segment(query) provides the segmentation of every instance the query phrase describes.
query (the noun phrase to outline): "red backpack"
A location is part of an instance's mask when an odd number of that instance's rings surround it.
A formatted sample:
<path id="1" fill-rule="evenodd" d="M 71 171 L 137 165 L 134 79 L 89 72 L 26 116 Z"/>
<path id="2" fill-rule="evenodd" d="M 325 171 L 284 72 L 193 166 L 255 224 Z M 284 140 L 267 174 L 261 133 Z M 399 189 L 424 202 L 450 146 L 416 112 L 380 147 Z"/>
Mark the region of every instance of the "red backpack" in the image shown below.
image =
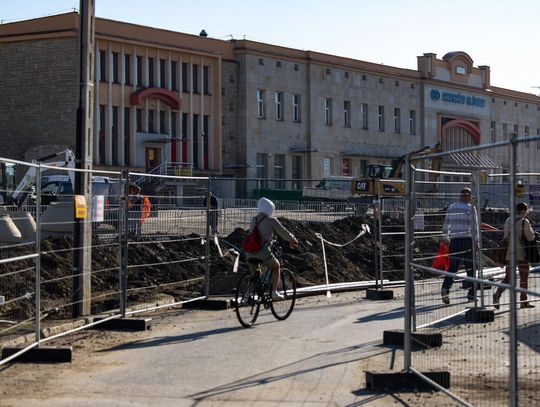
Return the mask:
<path id="1" fill-rule="evenodd" d="M 258 225 L 264 220 L 264 216 L 259 222 L 256 222 L 254 229 L 245 237 L 242 243 L 242 248 L 245 252 L 252 253 L 260 251 L 264 245 L 264 241 L 261 236 L 258 230 Z"/>

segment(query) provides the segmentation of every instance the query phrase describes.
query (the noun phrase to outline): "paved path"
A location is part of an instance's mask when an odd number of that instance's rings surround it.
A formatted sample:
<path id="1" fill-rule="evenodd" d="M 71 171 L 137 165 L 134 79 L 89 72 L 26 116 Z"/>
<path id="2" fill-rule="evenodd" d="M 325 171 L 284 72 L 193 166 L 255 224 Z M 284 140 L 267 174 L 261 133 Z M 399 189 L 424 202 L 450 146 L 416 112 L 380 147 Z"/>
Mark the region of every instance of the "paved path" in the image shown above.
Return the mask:
<path id="1" fill-rule="evenodd" d="M 178 311 L 160 318 L 153 330 L 143 333 L 85 333 L 73 343 L 75 359 L 71 365 L 34 365 L 16 364 L 0 371 L 0 406 L 195 406 L 350 406 L 364 404 L 369 401 L 369 405 L 391 405 L 397 401 L 364 392 L 364 374 L 361 361 L 377 354 L 386 353 L 388 364 L 391 359 L 390 350 L 379 346 L 383 330 L 403 327 L 402 301 L 369 302 L 362 299 L 364 292 L 335 294 L 331 298 L 317 297 L 302 299 L 289 320 L 277 322 L 268 311 L 264 311 L 254 328 L 246 329 L 239 326 L 233 311 Z"/>

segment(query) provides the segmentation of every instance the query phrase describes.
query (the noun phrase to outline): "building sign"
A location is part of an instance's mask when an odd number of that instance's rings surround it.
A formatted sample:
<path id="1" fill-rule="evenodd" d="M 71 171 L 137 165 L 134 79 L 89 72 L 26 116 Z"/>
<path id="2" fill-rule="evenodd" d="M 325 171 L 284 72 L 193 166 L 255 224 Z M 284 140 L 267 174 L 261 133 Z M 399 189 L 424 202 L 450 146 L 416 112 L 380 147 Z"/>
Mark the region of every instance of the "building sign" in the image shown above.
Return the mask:
<path id="1" fill-rule="evenodd" d="M 485 107 L 486 101 L 485 99 L 474 96 L 461 94 L 460 92 L 456 93 L 446 91 L 442 91 L 442 92 L 437 89 L 432 89 L 430 93 L 431 100 L 437 101 L 441 100 L 445 102 L 456 104 L 460 104 L 470 106 L 478 107 L 482 108 Z"/>
<path id="2" fill-rule="evenodd" d="M 349 176 L 350 174 L 350 160 L 348 159 L 342 159 L 342 175 L 345 176 Z"/>

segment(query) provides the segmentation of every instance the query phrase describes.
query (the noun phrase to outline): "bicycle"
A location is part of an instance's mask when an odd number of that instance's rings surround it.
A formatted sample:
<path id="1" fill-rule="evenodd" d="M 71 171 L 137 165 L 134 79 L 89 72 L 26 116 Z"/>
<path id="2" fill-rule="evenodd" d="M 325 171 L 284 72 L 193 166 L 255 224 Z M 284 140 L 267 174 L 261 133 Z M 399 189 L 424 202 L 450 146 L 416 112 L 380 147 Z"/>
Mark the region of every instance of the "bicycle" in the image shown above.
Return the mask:
<path id="1" fill-rule="evenodd" d="M 281 268 L 278 290 L 284 298 L 277 301 L 272 300 L 272 286 L 271 282 L 272 270 L 271 268 L 262 269 L 260 260 L 256 259 L 248 259 L 250 271 L 241 277 L 238 283 L 235 298 L 235 309 L 237 317 L 242 326 L 248 328 L 253 326 L 259 314 L 261 305 L 266 309 L 270 308 L 273 315 L 277 320 L 285 320 L 291 315 L 296 301 L 296 281 L 293 274 L 289 269 Z M 278 255 L 277 258 L 281 261 L 282 247 L 278 246 L 275 251 Z"/>

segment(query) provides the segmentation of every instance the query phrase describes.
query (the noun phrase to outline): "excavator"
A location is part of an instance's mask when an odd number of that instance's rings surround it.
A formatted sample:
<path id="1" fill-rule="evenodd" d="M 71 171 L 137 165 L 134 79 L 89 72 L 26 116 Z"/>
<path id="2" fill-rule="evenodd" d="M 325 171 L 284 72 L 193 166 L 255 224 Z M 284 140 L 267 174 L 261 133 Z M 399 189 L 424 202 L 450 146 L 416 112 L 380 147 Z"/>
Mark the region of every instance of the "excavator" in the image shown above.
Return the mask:
<path id="1" fill-rule="evenodd" d="M 351 194 L 359 196 L 384 197 L 399 197 L 405 195 L 405 182 L 402 178 L 402 171 L 406 156 L 402 156 L 391 165 L 383 164 L 371 164 L 366 167 L 365 174 L 363 178 L 352 180 Z M 428 146 L 411 153 L 415 155 L 426 155 L 442 151 L 441 150 L 440 142 L 432 146 Z M 440 170 L 442 162 L 441 158 L 436 158 L 431 160 L 431 169 L 436 171 Z M 438 175 L 430 173 L 432 180 L 435 180 Z"/>
<path id="2" fill-rule="evenodd" d="M 32 188 L 37 180 L 39 168 L 31 166 L 18 184 L 11 196 L 7 196 L 7 204 L 13 204 L 20 208 L 26 200 L 28 196 L 32 192 Z M 69 149 L 64 150 L 64 151 L 34 160 L 33 163 L 41 163 L 46 165 L 49 167 L 56 167 L 75 168 L 75 154 Z M 74 171 L 68 171 L 69 180 L 72 186 L 74 184 Z M 43 180 L 46 177 L 41 176 Z"/>

